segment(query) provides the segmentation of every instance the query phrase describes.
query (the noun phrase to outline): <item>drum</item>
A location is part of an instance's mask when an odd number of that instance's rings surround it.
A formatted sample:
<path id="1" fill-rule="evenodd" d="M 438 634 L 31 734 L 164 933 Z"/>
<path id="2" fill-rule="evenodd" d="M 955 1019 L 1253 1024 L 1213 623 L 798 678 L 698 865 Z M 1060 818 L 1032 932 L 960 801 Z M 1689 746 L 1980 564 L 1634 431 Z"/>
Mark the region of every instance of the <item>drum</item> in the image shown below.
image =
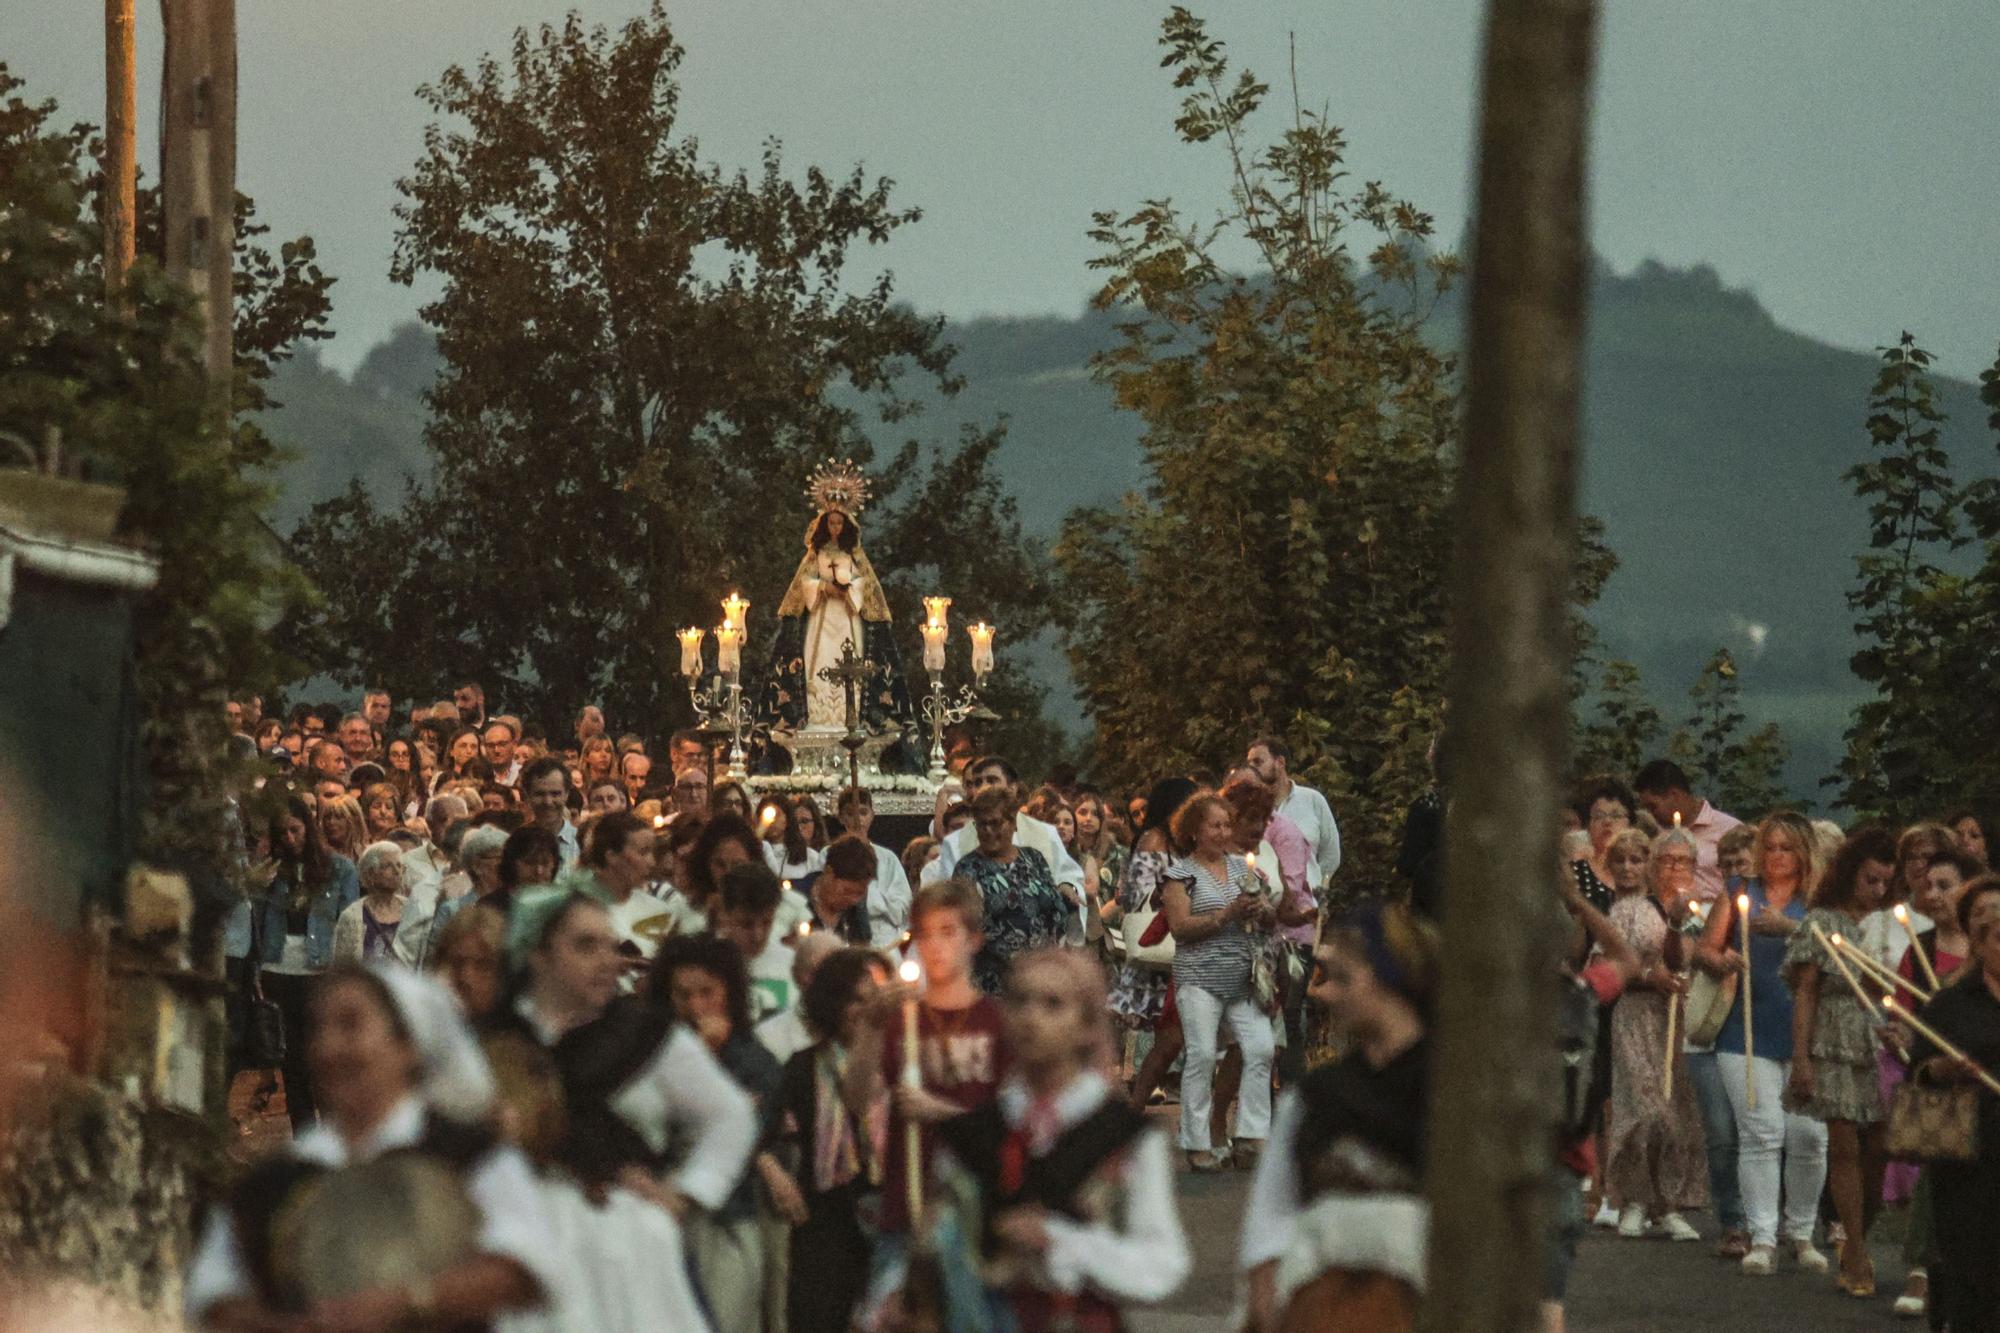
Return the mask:
<path id="1" fill-rule="evenodd" d="M 308 1309 L 321 1300 L 433 1278 L 478 1252 L 479 1216 L 457 1172 L 444 1162 L 420 1153 L 390 1153 L 372 1161 L 317 1173 L 295 1186 L 271 1224 L 272 1269 L 285 1308 Z"/>

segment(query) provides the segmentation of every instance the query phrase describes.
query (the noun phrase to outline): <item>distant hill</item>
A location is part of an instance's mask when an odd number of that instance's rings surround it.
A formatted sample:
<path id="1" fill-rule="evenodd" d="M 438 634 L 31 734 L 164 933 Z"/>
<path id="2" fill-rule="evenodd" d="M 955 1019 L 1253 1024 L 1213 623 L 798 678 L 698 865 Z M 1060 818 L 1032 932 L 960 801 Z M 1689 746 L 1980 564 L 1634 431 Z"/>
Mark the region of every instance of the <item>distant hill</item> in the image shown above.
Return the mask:
<path id="1" fill-rule="evenodd" d="M 1837 757 L 1847 712 L 1860 693 L 1846 666 L 1853 644 L 1845 595 L 1865 529 L 1862 506 L 1849 494 L 1840 474 L 1869 453 L 1862 419 L 1876 361 L 1870 353 L 1838 349 L 1781 328 L 1749 293 L 1725 288 L 1712 271 L 1646 264 L 1627 276 L 1601 271 L 1595 281 L 1587 366 L 1584 506 L 1602 518 L 1621 564 L 1595 616 L 1610 652 L 1637 660 L 1670 720 L 1680 717 L 1686 688 L 1713 647 L 1729 644 L 1743 669 L 1746 704 L 1757 720 L 1781 721 L 1793 748 L 1792 783 L 1808 797 Z M 1136 420 L 1115 410 L 1088 374 L 1088 357 L 1114 339 L 1112 317 L 1089 310 L 1076 318 L 986 318 L 949 325 L 967 387 L 955 400 L 933 404 L 925 420 L 935 439 L 949 439 L 960 421 L 1009 421 L 1001 467 L 1031 531 L 1051 537 L 1072 507 L 1113 501 L 1143 482 Z M 421 393 L 436 371 L 429 337 L 412 325 L 370 351 L 351 379 L 329 370 L 309 353 L 283 368 L 272 388 L 283 407 L 269 424 L 298 452 L 272 519 L 282 531 L 356 475 L 386 499 L 405 474 L 424 470 Z M 1964 476 L 1996 470 L 1973 385 L 1945 380 L 1946 437 Z M 1447 302 L 1432 326 L 1441 345 L 1458 342 L 1462 308 Z"/>

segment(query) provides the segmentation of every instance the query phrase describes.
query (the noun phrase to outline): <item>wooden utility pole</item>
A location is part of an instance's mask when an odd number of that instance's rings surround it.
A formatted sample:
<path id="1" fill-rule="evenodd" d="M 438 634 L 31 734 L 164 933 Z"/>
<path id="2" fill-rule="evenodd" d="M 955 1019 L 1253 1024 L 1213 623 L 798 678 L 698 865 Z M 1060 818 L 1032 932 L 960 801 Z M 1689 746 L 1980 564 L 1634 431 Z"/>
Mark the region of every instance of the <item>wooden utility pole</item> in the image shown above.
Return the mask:
<path id="1" fill-rule="evenodd" d="M 1445 965 L 1436 1044 L 1428 1191 L 1433 1208 L 1424 1328 L 1455 1333 L 1512 1333 L 1538 1327 L 1555 1121 L 1560 1098 L 1555 1023 L 1562 919 L 1556 893 L 1559 809 L 1567 762 L 1571 636 L 1569 616 L 1582 352 L 1587 297 L 1586 156 L 1596 20 L 1596 0 L 1488 0 L 1464 444 L 1459 484 L 1450 734 L 1454 779 L 1448 831 Z"/>
<path id="2" fill-rule="evenodd" d="M 234 0 L 162 0 L 165 17 L 165 62 L 161 182 L 163 198 L 166 272 L 192 290 L 205 321 L 205 365 L 222 410 L 227 411 L 232 376 L 233 336 L 233 209 L 235 189 L 236 72 Z"/>
<path id="3" fill-rule="evenodd" d="M 136 76 L 134 0 L 105 0 L 105 47 L 106 89 L 104 174 L 104 264 L 107 300 L 122 308 L 124 281 L 134 259 L 136 227 Z"/>

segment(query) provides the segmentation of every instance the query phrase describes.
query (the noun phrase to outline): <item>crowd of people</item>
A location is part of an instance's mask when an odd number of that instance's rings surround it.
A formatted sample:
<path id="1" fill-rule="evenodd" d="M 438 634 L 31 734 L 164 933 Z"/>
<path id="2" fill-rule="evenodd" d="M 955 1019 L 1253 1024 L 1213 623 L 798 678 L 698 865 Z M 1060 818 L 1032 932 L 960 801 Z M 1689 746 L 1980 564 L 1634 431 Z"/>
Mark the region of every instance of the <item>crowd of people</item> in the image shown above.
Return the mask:
<path id="1" fill-rule="evenodd" d="M 207 1328 L 392 1328 L 414 1320 L 522 1330 L 1117 1329 L 1122 1307 L 1169 1298 L 1192 1267 L 1174 1193 L 1176 1172 L 1253 1172 L 1241 1239 L 1242 1327 L 1260 1333 L 1413 1327 L 1424 1289 L 1428 1029 L 1438 982 L 1445 783 L 1411 809 L 1401 861 L 1409 900 L 1329 911 L 1342 851 L 1326 797 L 1294 780 L 1282 737 L 1252 738 L 1237 770 L 1169 777 L 1135 794 L 1026 783 L 1005 757 L 960 755 L 921 830 L 889 847 L 865 787 L 816 800 L 758 792 L 718 772 L 704 736 L 613 736 L 592 708 L 557 742 L 466 686 L 399 725 L 376 690 L 352 714 L 231 704 L 240 744 L 266 776 L 243 800 L 251 893 L 227 923 L 234 1061 L 260 1109 L 281 1095 L 293 1136 L 210 1211 L 187 1285 L 190 1315 Z M 1709 1209 L 1743 1273 L 1832 1266 L 1843 1291 L 1873 1293 L 1865 1236 L 1883 1202 L 1906 1206 L 1908 1274 L 1899 1303 L 1958 1333 L 2000 1327 L 2000 1102 L 1967 1080 L 2000 1060 L 2000 895 L 1975 818 L 1849 834 L 1781 812 L 1750 828 L 1707 805 L 1665 761 L 1584 787 L 1553 880 L 1578 929 L 1563 969 L 1565 1079 L 1545 1296 L 1556 1328 L 1577 1240 L 1592 1217 L 1626 1236 L 1700 1240 L 1688 1215 Z M 1905 1084 L 1936 1115 L 1971 1106 L 1984 1132 L 1968 1156 L 1887 1163 L 1889 1107 Z M 1906 985 L 1900 1015 L 1850 984 L 1836 935 Z"/>

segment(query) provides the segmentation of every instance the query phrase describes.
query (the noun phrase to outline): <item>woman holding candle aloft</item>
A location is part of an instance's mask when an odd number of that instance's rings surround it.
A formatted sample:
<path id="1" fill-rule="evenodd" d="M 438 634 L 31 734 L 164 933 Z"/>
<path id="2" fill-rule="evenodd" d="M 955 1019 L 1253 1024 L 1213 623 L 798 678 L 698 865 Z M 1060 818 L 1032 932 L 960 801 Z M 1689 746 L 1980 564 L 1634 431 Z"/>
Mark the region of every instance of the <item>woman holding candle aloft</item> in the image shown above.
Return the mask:
<path id="1" fill-rule="evenodd" d="M 1614 837 L 1607 851 L 1616 898 L 1608 918 L 1638 957 L 1641 969 L 1611 1011 L 1612 1093 L 1605 1178 L 1608 1194 L 1622 1206 L 1618 1232 L 1629 1239 L 1645 1235 L 1649 1225 L 1661 1227 L 1673 1241 L 1696 1241 L 1700 1236 L 1679 1211 L 1706 1205 L 1705 1156 L 1692 1081 L 1681 1072 L 1668 1089 L 1668 1064 L 1680 1065 L 1678 1043 L 1669 1043 L 1669 1015 L 1686 986 L 1681 974 L 1681 938 L 1670 926 L 1666 908 L 1648 890 L 1666 886 L 1654 872 L 1660 862 L 1685 860 L 1690 883 L 1699 847 L 1685 829 L 1671 829 L 1650 846 L 1641 830 L 1628 829 Z"/>
<path id="2" fill-rule="evenodd" d="M 1172 973 L 1184 1042 L 1180 1142 L 1193 1170 L 1214 1171 L 1223 1164 L 1211 1145 L 1210 1112 L 1221 1025 L 1228 1021 L 1242 1053 L 1243 1067 L 1235 1149 L 1240 1163 L 1253 1162 L 1269 1126 L 1271 1095 L 1270 1070 L 1275 1051 L 1271 1021 L 1251 996 L 1250 973 L 1264 933 L 1275 919 L 1275 908 L 1244 858 L 1233 851 L 1237 825 L 1232 807 L 1220 797 L 1205 794 L 1189 801 L 1173 816 L 1174 841 L 1193 850 L 1169 868 L 1163 892 L 1164 911 L 1176 945 Z"/>
<path id="3" fill-rule="evenodd" d="M 1813 905 L 1787 948 L 1784 975 L 1793 992 L 1793 1057 L 1785 1093 L 1785 1109 L 1822 1121 L 1828 1130 L 1830 1192 L 1844 1232 L 1837 1281 L 1842 1292 L 1859 1297 L 1873 1296 L 1875 1283 L 1865 1239 L 1880 1205 L 1883 1164 L 1883 1107 L 1877 1059 L 1878 1017 L 1826 951 L 1833 935 L 1851 936 L 1887 894 L 1891 877 L 1886 858 L 1892 849 L 1886 829 L 1864 827 L 1844 842 L 1813 894 Z"/>
<path id="4" fill-rule="evenodd" d="M 1796 812 L 1777 812 L 1760 823 L 1753 853 L 1753 876 L 1739 886 L 1749 912 L 1723 900 L 1710 915 L 1696 960 L 1709 973 L 1739 975 L 1736 1000 L 1716 1040 L 1716 1059 L 1738 1128 L 1738 1176 L 1752 1246 L 1741 1262 L 1745 1273 L 1760 1276 L 1773 1273 L 1779 1237 L 1781 1185 L 1784 1203 L 1783 1238 L 1803 1269 L 1824 1273 L 1828 1261 L 1811 1243 L 1826 1172 L 1826 1129 L 1807 1115 L 1787 1112 L 1782 1101 L 1793 1053 L 1791 992 L 1782 977 L 1789 937 L 1800 927 L 1818 870 L 1812 826 Z M 1747 959 L 1740 944 L 1746 922 L 1750 944 Z M 1746 994 L 1753 1028 L 1745 1029 Z M 1754 1078 L 1755 1107 L 1748 1087 Z"/>
<path id="5" fill-rule="evenodd" d="M 1995 1333 L 2000 1330 L 2000 1097 L 1987 1082 L 2000 1067 L 2000 879 L 1987 874 L 1966 887 L 1955 912 L 1970 949 L 1969 963 L 1916 1016 L 1917 1031 L 1910 1048 L 1911 1077 L 1930 1085 L 1970 1085 L 1978 1090 L 1977 1157 L 1967 1162 L 1930 1162 L 1924 1176 L 1931 1189 L 1937 1258 L 1929 1273 L 1932 1326 L 1956 1333 Z"/>

